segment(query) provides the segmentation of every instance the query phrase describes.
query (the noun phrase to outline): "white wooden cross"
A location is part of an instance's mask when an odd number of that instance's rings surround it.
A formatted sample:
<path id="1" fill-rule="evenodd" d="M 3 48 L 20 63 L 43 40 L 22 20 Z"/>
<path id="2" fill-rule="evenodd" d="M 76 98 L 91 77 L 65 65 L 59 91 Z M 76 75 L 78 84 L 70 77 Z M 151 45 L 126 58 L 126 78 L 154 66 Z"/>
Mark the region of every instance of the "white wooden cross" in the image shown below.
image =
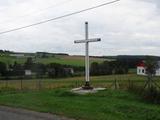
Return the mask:
<path id="1" fill-rule="evenodd" d="M 90 86 L 90 82 L 89 84 L 90 80 L 90 76 L 89 65 L 89 42 L 97 42 L 102 40 L 99 38 L 88 39 L 88 22 L 85 22 L 85 40 L 77 40 L 73 42 L 76 43 L 85 43 L 85 86 L 82 88 L 87 89 L 94 89 Z"/>

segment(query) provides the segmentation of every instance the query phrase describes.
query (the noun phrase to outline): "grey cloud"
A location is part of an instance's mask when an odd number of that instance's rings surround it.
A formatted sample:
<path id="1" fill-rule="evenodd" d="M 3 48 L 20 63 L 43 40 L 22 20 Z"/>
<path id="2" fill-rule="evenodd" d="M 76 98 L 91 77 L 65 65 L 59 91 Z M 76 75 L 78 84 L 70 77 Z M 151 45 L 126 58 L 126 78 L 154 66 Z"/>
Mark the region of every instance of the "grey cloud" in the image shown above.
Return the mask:
<path id="1" fill-rule="evenodd" d="M 156 5 L 158 9 L 159 7 L 160 9 L 160 0 L 143 0 L 144 2 L 148 2 Z"/>
<path id="2" fill-rule="evenodd" d="M 5 7 L 16 5 L 18 2 L 18 4 L 23 3 L 25 3 L 25 0 L 24 1 L 22 0 L 0 0 L 0 5 L 2 8 Z"/>
<path id="3" fill-rule="evenodd" d="M 0 49 L 8 49 L 18 51 L 35 52 L 35 51 L 58 52 L 64 52 L 72 54 L 84 54 L 84 44 L 74 44 L 74 40 L 84 39 L 84 22 L 87 21 L 89 22 L 89 38 L 98 37 L 102 37 L 102 42 L 90 44 L 90 55 L 106 55 L 129 54 L 149 54 L 160 55 L 159 49 L 158 45 L 160 45 L 160 34 L 159 36 L 160 19 L 155 13 L 156 8 L 147 4 L 137 4 L 138 0 L 123 0 L 115 5 L 108 6 L 88 12 L 77 15 L 48 23 L 41 25 L 2 35 L 0 35 Z M 76 2 L 72 2 L 68 5 L 51 9 L 47 12 L 43 12 L 46 14 L 42 14 L 34 16 L 25 17 L 20 20 L 9 23 L 5 23 L 1 24 L 1 31 L 5 30 L 9 28 L 28 24 L 36 22 L 41 20 L 50 18 L 64 14 L 73 11 L 84 8 L 83 4 L 86 3 L 86 7 L 90 6 L 91 2 L 96 1 L 87 0 L 82 0 L 77 3 Z M 23 14 L 23 10 L 18 8 L 21 8 L 19 4 L 17 5 L 12 4 L 12 9 L 15 14 Z M 35 8 L 34 4 L 30 1 L 26 2 L 23 5 L 31 9 Z M 39 10 L 44 7 L 43 2 L 39 3 L 39 0 L 35 0 Z M 0 14 L 0 18 L 10 18 L 10 12 L 6 12 L 4 15 Z M 47 3 L 45 0 L 44 2 L 47 7 Z M 22 0 L 20 1 L 26 1 Z"/>

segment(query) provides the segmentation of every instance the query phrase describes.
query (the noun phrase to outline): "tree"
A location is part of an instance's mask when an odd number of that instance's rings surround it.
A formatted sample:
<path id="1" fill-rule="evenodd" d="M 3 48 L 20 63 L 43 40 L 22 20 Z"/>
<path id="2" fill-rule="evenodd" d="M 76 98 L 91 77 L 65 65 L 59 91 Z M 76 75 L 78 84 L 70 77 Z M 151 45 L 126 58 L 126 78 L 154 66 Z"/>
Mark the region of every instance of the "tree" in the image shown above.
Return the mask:
<path id="1" fill-rule="evenodd" d="M 0 63 L 0 74 L 1 76 L 5 76 L 5 75 L 7 71 L 7 67 L 5 63 L 1 62 Z"/>
<path id="2" fill-rule="evenodd" d="M 146 74 L 149 76 L 154 76 L 156 73 L 156 71 L 158 67 L 157 61 L 152 57 L 148 56 L 145 61 L 146 70 Z"/>
<path id="3" fill-rule="evenodd" d="M 97 62 L 93 62 L 91 65 L 90 69 L 91 75 L 99 75 L 99 64 Z"/>
<path id="4" fill-rule="evenodd" d="M 105 61 L 101 64 L 101 68 L 103 75 L 111 75 L 112 73 L 112 69 L 113 69 L 109 61 Z"/>
<path id="5" fill-rule="evenodd" d="M 48 76 L 51 77 L 61 77 L 65 76 L 65 71 L 62 65 L 57 63 L 51 63 L 47 65 L 48 72 Z"/>
<path id="6" fill-rule="evenodd" d="M 128 73 L 128 66 L 127 62 L 119 60 L 115 61 L 114 65 L 115 63 L 114 68 L 115 75 L 116 74 L 124 74 Z"/>
<path id="7" fill-rule="evenodd" d="M 45 65 L 41 63 L 38 63 L 34 65 L 34 70 L 36 73 L 37 77 L 41 77 L 46 74 L 46 66 Z"/>
<path id="8" fill-rule="evenodd" d="M 124 74 L 128 73 L 128 66 L 125 62 L 121 61 L 104 61 L 103 63 L 99 63 L 99 64 L 94 62 L 94 63 L 91 64 L 91 75 L 104 75 L 119 74 Z"/>
<path id="9" fill-rule="evenodd" d="M 155 76 L 157 68 L 158 68 L 158 66 L 157 62 L 155 58 L 150 56 L 147 56 L 145 62 L 144 63 L 146 67 L 146 72 L 148 79 L 146 82 L 145 87 L 148 86 L 149 89 L 152 89 L 153 85 L 153 82 L 156 86 L 160 87 L 154 82 L 156 81 L 153 81 L 153 77 Z"/>
<path id="10" fill-rule="evenodd" d="M 32 69 L 34 62 L 33 64 L 33 60 L 32 57 L 28 57 L 25 63 L 24 64 L 25 69 Z"/>
<path id="11" fill-rule="evenodd" d="M 15 76 L 23 76 L 24 74 L 24 69 L 22 65 L 17 63 L 16 61 L 12 67 L 13 71 L 12 69 L 12 75 Z"/>

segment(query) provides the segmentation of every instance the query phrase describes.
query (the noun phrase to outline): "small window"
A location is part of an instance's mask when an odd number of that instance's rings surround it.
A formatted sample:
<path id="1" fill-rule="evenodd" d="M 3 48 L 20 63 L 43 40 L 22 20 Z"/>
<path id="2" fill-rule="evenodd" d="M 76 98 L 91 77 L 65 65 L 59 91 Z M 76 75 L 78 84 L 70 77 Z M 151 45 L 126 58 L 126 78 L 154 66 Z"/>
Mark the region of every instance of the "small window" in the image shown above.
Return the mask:
<path id="1" fill-rule="evenodd" d="M 145 71 L 146 70 L 142 69 L 142 73 L 145 73 Z"/>
<path id="2" fill-rule="evenodd" d="M 141 70 L 139 68 L 139 73 L 141 73 Z"/>

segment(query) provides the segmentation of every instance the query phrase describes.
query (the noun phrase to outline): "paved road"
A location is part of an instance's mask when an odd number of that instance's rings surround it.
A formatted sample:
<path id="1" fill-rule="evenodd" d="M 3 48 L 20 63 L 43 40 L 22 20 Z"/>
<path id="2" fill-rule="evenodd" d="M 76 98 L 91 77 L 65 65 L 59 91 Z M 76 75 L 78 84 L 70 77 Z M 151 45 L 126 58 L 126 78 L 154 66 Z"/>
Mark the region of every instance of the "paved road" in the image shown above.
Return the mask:
<path id="1" fill-rule="evenodd" d="M 70 119 L 63 117 L 59 117 L 61 116 L 54 115 L 47 113 L 41 113 L 27 110 L 21 109 L 17 109 L 8 107 L 0 106 L 0 120 L 72 120 L 74 119 Z"/>

